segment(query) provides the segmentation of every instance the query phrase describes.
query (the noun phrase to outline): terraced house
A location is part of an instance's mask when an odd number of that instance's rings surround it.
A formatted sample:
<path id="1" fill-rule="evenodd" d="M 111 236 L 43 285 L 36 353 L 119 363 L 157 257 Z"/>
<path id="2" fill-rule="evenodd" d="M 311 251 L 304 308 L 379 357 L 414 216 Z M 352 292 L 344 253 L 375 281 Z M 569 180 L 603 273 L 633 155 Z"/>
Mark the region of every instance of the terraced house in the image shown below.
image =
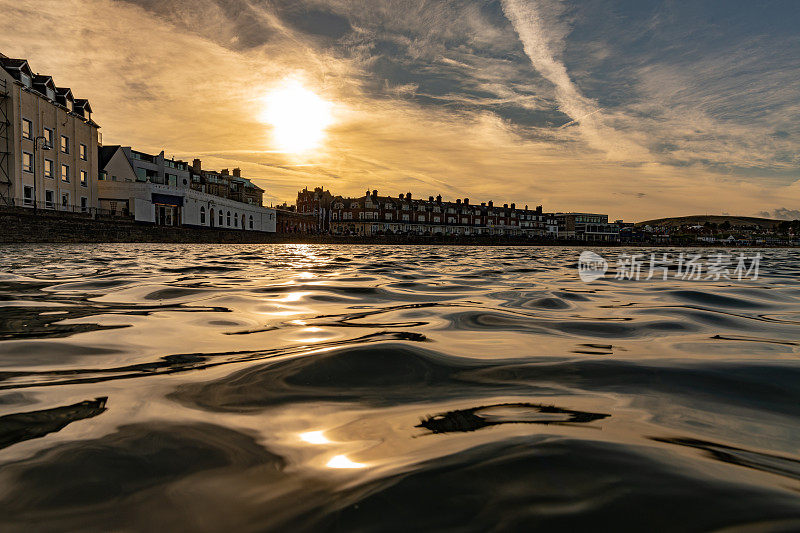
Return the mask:
<path id="1" fill-rule="evenodd" d="M 554 215 L 544 213 L 540 205 L 534 209 L 516 207 L 514 203 L 496 207 L 492 201 L 474 205 L 468 198 L 457 199 L 453 202 L 443 200 L 441 195 L 424 199 L 413 199 L 411 193 L 401 194 L 396 197 L 380 196 L 376 189 L 358 198 L 333 197 L 330 203 L 330 229 L 333 234 L 368 235 L 391 234 L 432 235 L 484 235 L 541 237 L 553 238 L 557 237 L 557 225 Z"/>
<path id="2" fill-rule="evenodd" d="M 97 205 L 97 170 L 99 127 L 92 119 L 92 109 L 87 99 L 75 98 L 70 88 L 58 86 L 51 76 L 33 72 L 27 60 L 10 58 L 0 53 L 0 205 L 90 213 Z"/>

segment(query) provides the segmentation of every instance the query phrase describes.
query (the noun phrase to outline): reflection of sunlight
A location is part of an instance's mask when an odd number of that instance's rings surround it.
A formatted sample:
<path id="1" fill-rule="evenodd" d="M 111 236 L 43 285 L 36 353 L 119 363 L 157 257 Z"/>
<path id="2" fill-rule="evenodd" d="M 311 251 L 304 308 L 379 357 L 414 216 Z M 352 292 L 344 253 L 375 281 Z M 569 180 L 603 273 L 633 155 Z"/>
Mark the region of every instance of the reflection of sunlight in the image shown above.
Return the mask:
<path id="1" fill-rule="evenodd" d="M 330 468 L 346 469 L 363 468 L 367 466 L 366 464 L 354 462 L 345 455 L 338 455 L 329 460 L 326 466 Z"/>
<path id="2" fill-rule="evenodd" d="M 323 431 L 311 431 L 309 432 L 301 433 L 299 436 L 300 439 L 308 443 L 313 444 L 327 444 L 332 442 L 325 437 Z"/>

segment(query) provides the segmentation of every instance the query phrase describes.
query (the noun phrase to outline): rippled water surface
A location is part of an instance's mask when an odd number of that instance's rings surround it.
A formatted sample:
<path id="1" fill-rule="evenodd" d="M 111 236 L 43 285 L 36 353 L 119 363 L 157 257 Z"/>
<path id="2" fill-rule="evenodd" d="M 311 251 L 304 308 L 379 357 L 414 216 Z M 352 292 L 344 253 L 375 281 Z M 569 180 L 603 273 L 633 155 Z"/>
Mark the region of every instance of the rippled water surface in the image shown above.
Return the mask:
<path id="1" fill-rule="evenodd" d="M 759 279 L 743 281 L 617 280 L 579 281 L 576 268 L 579 248 L 147 245 L 3 246 L 0 258 L 0 529 L 7 531 L 54 530 L 318 530 L 369 531 L 554 529 L 573 530 L 800 530 L 800 282 L 800 251 L 764 250 Z M 598 250 L 613 265 L 619 250 Z"/>

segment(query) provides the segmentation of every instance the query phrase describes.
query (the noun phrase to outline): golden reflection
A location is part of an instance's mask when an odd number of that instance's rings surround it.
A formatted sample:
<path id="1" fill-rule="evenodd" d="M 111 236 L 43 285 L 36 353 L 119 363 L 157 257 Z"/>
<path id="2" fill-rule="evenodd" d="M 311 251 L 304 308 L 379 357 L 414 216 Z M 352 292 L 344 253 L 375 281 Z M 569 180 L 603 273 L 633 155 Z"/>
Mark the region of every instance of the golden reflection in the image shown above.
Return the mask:
<path id="1" fill-rule="evenodd" d="M 329 462 L 325 465 L 330 468 L 345 469 L 354 469 L 363 468 L 367 466 L 366 464 L 360 463 L 355 462 L 351 460 L 345 455 L 338 455 L 327 461 Z"/>
<path id="2" fill-rule="evenodd" d="M 305 442 L 316 445 L 329 444 L 332 442 L 324 435 L 324 431 L 312 431 L 308 432 L 300 433 L 299 438 Z"/>

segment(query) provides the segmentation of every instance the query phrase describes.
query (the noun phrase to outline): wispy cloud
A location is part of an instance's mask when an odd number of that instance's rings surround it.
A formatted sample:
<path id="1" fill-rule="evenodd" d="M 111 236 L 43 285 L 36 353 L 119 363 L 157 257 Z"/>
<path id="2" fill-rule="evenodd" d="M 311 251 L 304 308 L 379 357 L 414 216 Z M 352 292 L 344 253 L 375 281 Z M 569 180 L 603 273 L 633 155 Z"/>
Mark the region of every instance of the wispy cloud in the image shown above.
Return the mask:
<path id="1" fill-rule="evenodd" d="M 795 81 L 800 74 L 800 41 L 785 9 L 759 10 L 742 5 L 721 12 L 713 2 L 669 3 L 578 2 L 574 0 L 383 0 L 123 0 L 0 0 L 0 52 L 29 58 L 35 70 L 55 75 L 57 82 L 90 99 L 107 143 L 122 143 L 190 159 L 199 153 L 208 167 L 240 166 L 258 181 L 275 201 L 291 200 L 302 185 L 327 185 L 344 194 L 361 194 L 367 187 L 387 193 L 441 194 L 566 209 L 595 210 L 629 218 L 722 211 L 750 213 L 754 204 L 771 212 L 800 200 L 800 99 Z M 288 75 L 300 76 L 311 89 L 336 104 L 336 118 L 323 149 L 299 162 L 271 146 L 269 126 L 257 119 L 267 90 Z M 726 22 L 711 33 L 703 22 L 709 13 Z"/>

